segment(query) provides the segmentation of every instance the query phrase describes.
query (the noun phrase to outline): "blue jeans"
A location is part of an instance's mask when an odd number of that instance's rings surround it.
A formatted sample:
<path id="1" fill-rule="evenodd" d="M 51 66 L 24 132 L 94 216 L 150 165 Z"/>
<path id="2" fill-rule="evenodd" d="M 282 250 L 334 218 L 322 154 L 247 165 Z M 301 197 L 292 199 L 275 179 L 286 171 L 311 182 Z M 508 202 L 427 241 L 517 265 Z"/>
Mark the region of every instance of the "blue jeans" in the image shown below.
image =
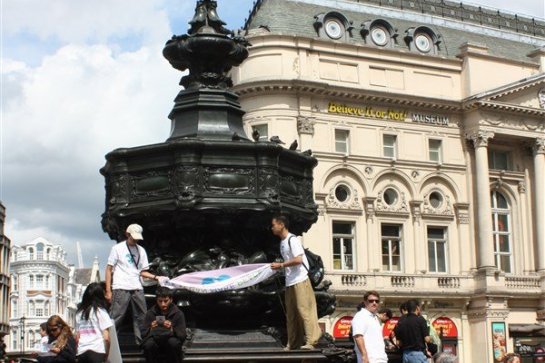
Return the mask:
<path id="1" fill-rule="evenodd" d="M 425 355 L 422 351 L 404 351 L 403 354 L 403 363 L 428 363 L 428 361 Z"/>

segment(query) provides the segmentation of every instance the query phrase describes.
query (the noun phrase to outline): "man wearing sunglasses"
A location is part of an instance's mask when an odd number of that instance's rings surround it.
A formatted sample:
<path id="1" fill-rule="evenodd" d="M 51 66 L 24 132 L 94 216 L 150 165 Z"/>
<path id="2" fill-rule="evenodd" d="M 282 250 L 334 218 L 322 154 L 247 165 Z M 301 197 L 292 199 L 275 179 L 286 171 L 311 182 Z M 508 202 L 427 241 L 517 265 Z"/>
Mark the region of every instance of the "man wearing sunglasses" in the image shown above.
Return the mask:
<path id="1" fill-rule="evenodd" d="M 380 296 L 378 292 L 374 291 L 367 291 L 363 297 L 364 308 L 359 311 L 354 317 L 352 321 L 352 326 L 353 336 L 358 363 L 388 363 L 388 358 L 385 349 L 384 340 L 382 334 L 382 329 L 377 314 L 380 302 Z"/>

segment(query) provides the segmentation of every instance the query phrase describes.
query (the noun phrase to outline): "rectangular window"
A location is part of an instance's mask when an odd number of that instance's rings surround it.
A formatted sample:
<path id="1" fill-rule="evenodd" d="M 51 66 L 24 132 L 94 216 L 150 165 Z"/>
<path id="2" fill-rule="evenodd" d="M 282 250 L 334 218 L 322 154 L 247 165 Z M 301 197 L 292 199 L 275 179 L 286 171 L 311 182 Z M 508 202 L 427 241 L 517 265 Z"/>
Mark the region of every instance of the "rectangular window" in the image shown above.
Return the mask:
<path id="1" fill-rule="evenodd" d="M 44 276 L 42 275 L 36 275 L 36 288 L 39 289 L 43 289 L 44 287 Z"/>
<path id="2" fill-rule="evenodd" d="M 495 261 L 496 267 L 502 271 L 508 273 L 512 273 L 511 260 L 512 253 L 511 244 L 510 219 L 510 212 L 509 205 L 506 198 L 500 193 L 495 191 L 491 193 L 492 211 L 492 217 Z"/>
<path id="3" fill-rule="evenodd" d="M 41 317 L 41 316 L 45 316 L 44 313 L 43 302 L 38 301 L 37 303 L 36 301 L 36 307 L 35 312 L 36 316 Z"/>
<path id="4" fill-rule="evenodd" d="M 382 255 L 382 269 L 385 271 L 401 271 L 401 245 L 402 241 L 401 234 L 401 225 L 382 224 L 381 227 Z"/>
<path id="5" fill-rule="evenodd" d="M 260 125 L 256 125 L 252 126 L 252 132 L 254 133 L 257 131 L 259 134 L 259 140 L 257 141 L 268 141 L 268 124 L 258 124 Z"/>
<path id="6" fill-rule="evenodd" d="M 438 227 L 427 227 L 428 249 L 428 255 L 429 271 L 443 273 L 447 272 L 447 267 L 446 263 L 447 259 L 446 238 L 446 228 Z"/>
<path id="7" fill-rule="evenodd" d="M 489 169 L 502 170 L 511 170 L 511 166 L 510 153 L 506 151 L 496 150 L 490 149 L 488 154 L 489 162 Z"/>
<path id="8" fill-rule="evenodd" d="M 335 129 L 335 151 L 340 153 L 347 154 L 349 153 L 349 132 L 350 131 L 346 130 Z"/>
<path id="9" fill-rule="evenodd" d="M 354 233 L 354 223 L 344 222 L 333 222 L 333 268 L 336 270 L 354 270 L 354 242 L 355 238 Z"/>
<path id="10" fill-rule="evenodd" d="M 429 160 L 432 161 L 439 163 L 442 162 L 442 140 L 430 139 L 428 140 L 429 152 Z"/>
<path id="11" fill-rule="evenodd" d="M 383 156 L 385 157 L 392 158 L 396 158 L 397 154 L 397 150 L 396 146 L 397 140 L 397 136 L 395 135 L 385 135 L 387 134 L 383 135 Z"/>
<path id="12" fill-rule="evenodd" d="M 33 289 L 34 287 L 34 277 L 35 276 L 31 275 L 29 277 L 29 288 Z"/>

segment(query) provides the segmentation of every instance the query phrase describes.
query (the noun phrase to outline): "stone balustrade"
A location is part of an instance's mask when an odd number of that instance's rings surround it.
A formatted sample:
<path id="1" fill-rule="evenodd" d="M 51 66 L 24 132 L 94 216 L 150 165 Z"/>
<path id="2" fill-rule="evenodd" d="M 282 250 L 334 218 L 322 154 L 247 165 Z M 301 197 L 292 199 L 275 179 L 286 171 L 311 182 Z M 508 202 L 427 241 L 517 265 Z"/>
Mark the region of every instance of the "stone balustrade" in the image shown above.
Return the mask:
<path id="1" fill-rule="evenodd" d="M 359 293 L 363 290 L 377 290 L 386 293 L 420 291 L 427 294 L 449 294 L 453 293 L 462 294 L 470 294 L 480 287 L 473 275 L 448 275 L 426 274 L 396 274 L 380 272 L 371 273 L 333 272 L 327 271 L 325 279 L 332 282 L 330 290 L 337 293 L 342 292 L 344 293 L 349 292 Z M 540 278 L 537 276 L 512 276 L 512 275 L 500 280 L 505 288 L 511 290 L 516 294 L 517 293 L 540 292 Z"/>

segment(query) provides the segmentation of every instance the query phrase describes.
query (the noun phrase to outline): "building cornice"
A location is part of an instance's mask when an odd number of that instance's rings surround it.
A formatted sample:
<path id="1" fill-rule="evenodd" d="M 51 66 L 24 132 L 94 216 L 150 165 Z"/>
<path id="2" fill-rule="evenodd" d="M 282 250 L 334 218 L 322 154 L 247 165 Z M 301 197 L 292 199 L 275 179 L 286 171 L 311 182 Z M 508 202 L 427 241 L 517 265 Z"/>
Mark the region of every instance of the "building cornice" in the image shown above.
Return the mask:
<path id="1" fill-rule="evenodd" d="M 501 88 L 497 90 L 493 94 L 489 96 L 489 99 L 493 100 L 501 97 L 522 91 L 541 84 L 545 84 L 545 73 L 541 73 L 534 77 L 529 77 L 528 79 L 513 83 Z"/>
<path id="2" fill-rule="evenodd" d="M 487 110 L 502 111 L 517 114 L 522 114 L 532 116 L 536 116 L 541 118 L 545 117 L 545 110 L 536 108 L 516 105 L 510 104 L 504 102 L 496 101 L 479 100 L 475 100 L 464 104 L 464 109 L 467 110 L 483 109 Z"/>
<path id="3" fill-rule="evenodd" d="M 270 94 L 273 92 L 286 93 L 286 92 L 310 94 L 316 96 L 340 97 L 345 99 L 394 105 L 452 112 L 458 112 L 462 111 L 460 102 L 456 101 L 452 101 L 436 98 L 429 98 L 423 99 L 416 96 L 400 93 L 396 93 L 377 91 L 366 89 L 348 87 L 336 85 L 332 85 L 326 82 L 321 82 L 306 80 L 298 80 L 288 79 L 284 80 L 270 79 L 262 79 L 254 81 L 241 82 L 232 88 L 240 96 L 265 93 Z"/>

